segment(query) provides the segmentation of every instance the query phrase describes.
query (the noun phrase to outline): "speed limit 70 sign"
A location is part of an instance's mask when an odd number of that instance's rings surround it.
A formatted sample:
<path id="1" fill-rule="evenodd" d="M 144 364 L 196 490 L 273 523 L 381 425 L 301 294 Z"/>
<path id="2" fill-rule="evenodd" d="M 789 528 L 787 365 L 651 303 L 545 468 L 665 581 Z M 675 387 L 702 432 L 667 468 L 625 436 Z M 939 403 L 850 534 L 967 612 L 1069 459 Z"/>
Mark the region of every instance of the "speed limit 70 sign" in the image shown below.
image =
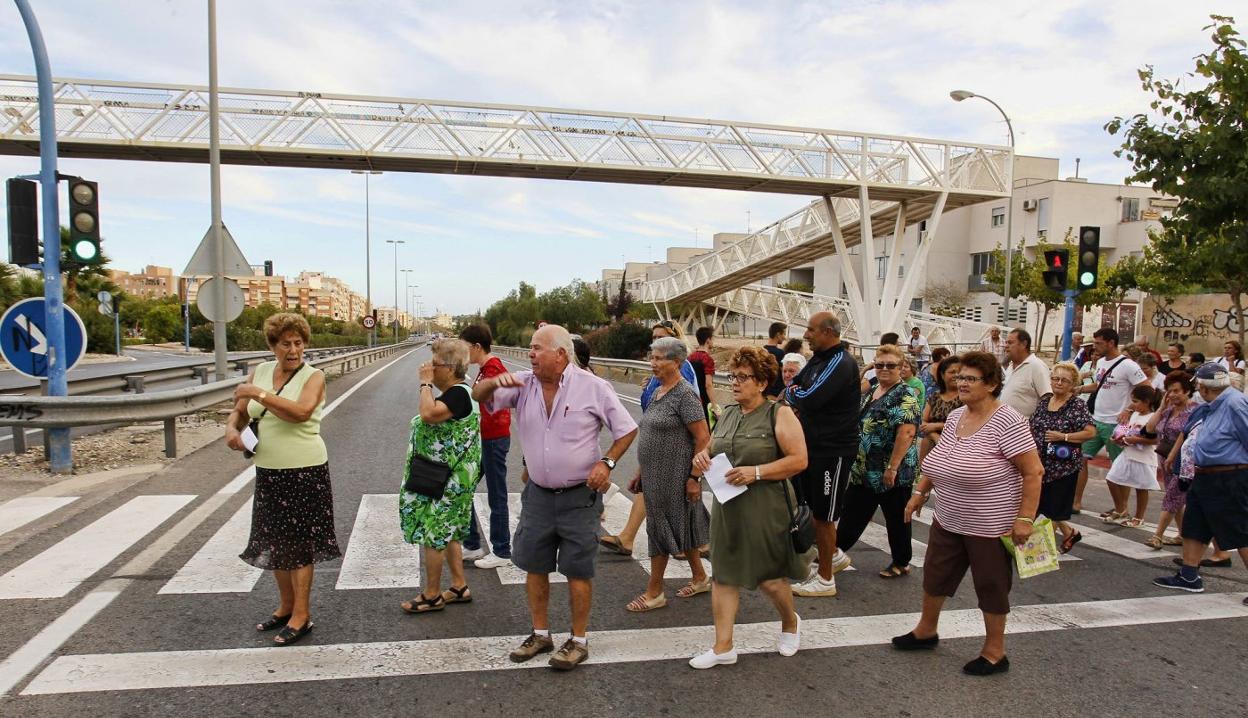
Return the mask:
<path id="1" fill-rule="evenodd" d="M 374 317 L 370 316 L 363 316 L 361 321 L 362 326 L 367 329 L 373 329 L 376 325 L 376 321 Z"/>

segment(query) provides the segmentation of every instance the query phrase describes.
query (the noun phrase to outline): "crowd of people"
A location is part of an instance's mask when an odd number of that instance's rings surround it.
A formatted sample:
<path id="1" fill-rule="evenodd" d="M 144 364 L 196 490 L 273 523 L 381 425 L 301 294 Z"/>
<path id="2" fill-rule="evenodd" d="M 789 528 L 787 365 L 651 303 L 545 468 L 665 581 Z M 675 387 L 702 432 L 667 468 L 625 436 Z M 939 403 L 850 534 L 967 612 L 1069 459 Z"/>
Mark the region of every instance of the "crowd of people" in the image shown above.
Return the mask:
<path id="1" fill-rule="evenodd" d="M 550 666 L 570 671 L 589 657 L 588 625 L 598 550 L 629 555 L 644 522 L 651 570 L 643 591 L 622 607 L 638 614 L 666 607 L 665 574 L 671 559 L 688 563 L 691 579 L 673 595 L 684 600 L 709 592 L 715 642 L 688 662 L 698 670 L 737 662 L 733 631 L 741 590 L 760 590 L 773 602 L 781 622 L 775 650 L 790 657 L 801 647 L 801 623 L 793 597 L 836 597 L 836 574 L 851 566 L 850 551 L 880 511 L 891 555 L 877 576 L 895 581 L 911 574 L 913 523 L 935 493 L 923 571 L 921 615 L 911 631 L 892 640 L 899 651 L 935 648 L 941 609 L 969 571 L 986 631 L 980 653 L 962 667 L 971 676 L 1009 670 L 1004 639 L 1014 561 L 1001 538 L 1023 545 L 1040 516 L 1053 521 L 1064 553 L 1083 538 L 1072 516 L 1082 513 L 1090 463 L 1103 448 L 1112 462 L 1105 477 L 1112 502 L 1097 518 L 1128 527 L 1141 527 L 1152 491 L 1162 492 L 1161 518 L 1147 546 L 1182 545 L 1178 573 L 1154 580 L 1159 587 L 1202 592 L 1201 566 L 1228 566 L 1232 549 L 1248 564 L 1248 398 L 1242 393 L 1243 353 L 1235 341 L 1213 362 L 1168 345 L 1165 359 L 1142 340 L 1123 348 L 1113 328 L 1100 328 L 1072 359 L 1049 366 L 1035 353 L 1027 331 L 993 329 L 975 349 L 959 353 L 931 345 L 917 326 L 903 343 L 898 334 L 884 334 L 861 366 L 842 339 L 840 318 L 829 310 L 811 316 L 800 341 L 782 323 L 773 324 L 764 347 L 741 346 L 722 362 L 733 399 L 720 409 L 711 399 L 716 371 L 713 330 L 700 328 L 692 354 L 678 323 L 660 322 L 653 328 L 639 422 L 628 413 L 611 384 L 590 371 L 588 345 L 558 325 L 543 325 L 531 336 L 528 370 L 512 372 L 492 353 L 490 328 L 478 324 L 432 344 L 432 359 L 419 368 L 418 402 L 400 480 L 398 531 L 422 552 L 422 591 L 399 608 L 417 615 L 472 601 L 464 561 L 485 569 L 513 564 L 525 573 L 531 633 L 509 656 L 517 663 L 551 652 Z M 231 449 L 254 451 L 257 474 L 251 535 L 241 559 L 275 573 L 280 604 L 256 630 L 277 632 L 274 643 L 289 646 L 311 631 L 310 594 L 314 564 L 338 557 L 327 456 L 318 428 L 325 397 L 325 377 L 302 361 L 311 330 L 299 315 L 278 314 L 264 324 L 274 360 L 260 365 L 237 391 L 225 438 Z M 634 443 L 638 470 L 626 484 L 634 499 L 627 524 L 614 536 L 603 531 L 603 500 L 613 469 Z M 556 649 L 549 616 L 551 572 L 567 577 L 572 635 Z M 514 432 L 523 450 L 521 510 L 514 536 L 509 531 L 506 459 Z M 724 479 L 742 492 L 728 501 L 703 502 L 706 474 L 720 454 L 731 464 Z M 490 511 L 488 548 L 473 509 L 473 495 L 483 478 Z M 603 452 L 599 435 L 606 430 L 611 445 Z"/>

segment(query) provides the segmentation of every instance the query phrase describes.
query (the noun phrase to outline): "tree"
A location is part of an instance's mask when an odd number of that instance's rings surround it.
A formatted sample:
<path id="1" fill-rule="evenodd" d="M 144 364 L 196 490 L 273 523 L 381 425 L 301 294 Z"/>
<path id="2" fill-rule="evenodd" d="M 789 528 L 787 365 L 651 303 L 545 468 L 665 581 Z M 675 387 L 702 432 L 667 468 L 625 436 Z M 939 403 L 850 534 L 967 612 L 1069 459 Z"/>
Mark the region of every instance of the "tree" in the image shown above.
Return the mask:
<path id="1" fill-rule="evenodd" d="M 621 274 L 621 279 L 619 289 L 617 295 L 607 303 L 607 312 L 613 322 L 619 322 L 628 314 L 630 307 L 634 304 L 634 299 L 626 288 L 626 271 Z"/>
<path id="2" fill-rule="evenodd" d="M 574 333 L 581 333 L 589 328 L 603 324 L 607 321 L 606 307 L 593 287 L 578 279 L 563 287 L 555 288 L 539 296 L 539 305 L 542 319 L 548 322 L 561 325 Z"/>
<path id="3" fill-rule="evenodd" d="M 1134 172 L 1126 181 L 1148 183 L 1153 189 L 1180 199 L 1174 213 L 1161 219 L 1163 230 L 1146 249 L 1146 257 L 1164 276 L 1229 293 L 1236 316 L 1239 342 L 1245 340 L 1244 295 L 1248 288 L 1248 122 L 1248 59 L 1244 41 L 1228 16 L 1211 15 L 1212 50 L 1196 57 L 1194 70 L 1186 75 L 1197 87 L 1187 88 L 1183 79 L 1173 81 L 1157 78 L 1151 65 L 1138 70 L 1143 91 L 1152 95 L 1148 114 L 1140 113 L 1128 118 L 1116 117 L 1104 126 L 1111 135 L 1123 134 L 1123 145 L 1114 153 L 1131 161 Z"/>
<path id="4" fill-rule="evenodd" d="M 939 316 L 954 317 L 961 317 L 964 308 L 968 306 L 970 302 L 969 294 L 964 285 L 952 280 L 929 284 L 925 291 L 924 297 L 932 313 Z"/>

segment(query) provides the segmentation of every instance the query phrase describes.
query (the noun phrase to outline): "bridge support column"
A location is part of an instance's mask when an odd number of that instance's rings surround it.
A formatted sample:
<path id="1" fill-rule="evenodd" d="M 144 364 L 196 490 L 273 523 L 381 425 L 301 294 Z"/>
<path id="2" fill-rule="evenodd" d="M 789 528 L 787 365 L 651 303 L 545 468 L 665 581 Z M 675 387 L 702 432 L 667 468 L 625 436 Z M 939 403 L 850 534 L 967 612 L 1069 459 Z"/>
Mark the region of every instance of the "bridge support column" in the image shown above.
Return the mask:
<path id="1" fill-rule="evenodd" d="M 901 288 L 895 296 L 886 296 L 881 306 L 881 313 L 888 325 L 899 331 L 904 328 L 902 323 L 917 288 L 919 279 L 925 274 L 926 263 L 939 226 L 948 195 L 947 191 L 941 193 L 934 204 L 927 223 L 927 234 L 919 245 Z"/>

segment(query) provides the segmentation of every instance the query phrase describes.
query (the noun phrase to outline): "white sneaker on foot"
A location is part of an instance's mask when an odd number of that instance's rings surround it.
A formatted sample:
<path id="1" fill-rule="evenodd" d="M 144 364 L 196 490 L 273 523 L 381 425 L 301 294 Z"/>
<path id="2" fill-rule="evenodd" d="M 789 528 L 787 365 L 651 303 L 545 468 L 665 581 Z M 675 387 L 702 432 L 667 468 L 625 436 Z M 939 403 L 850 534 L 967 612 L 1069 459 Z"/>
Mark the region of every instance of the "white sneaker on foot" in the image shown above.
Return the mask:
<path id="1" fill-rule="evenodd" d="M 794 655 L 799 651 L 800 643 L 801 619 L 797 615 L 797 626 L 794 633 L 781 632 L 777 644 L 777 650 L 781 656 L 789 657 Z"/>
<path id="2" fill-rule="evenodd" d="M 831 572 L 834 575 L 850 567 L 852 562 L 848 554 L 838 548 L 831 560 Z"/>
<path id="3" fill-rule="evenodd" d="M 492 553 L 474 561 L 474 565 L 480 569 L 494 569 L 512 564 L 511 559 L 498 556 Z"/>
<path id="4" fill-rule="evenodd" d="M 836 583 L 834 577 L 826 581 L 817 574 L 816 575 L 802 582 L 792 586 L 792 591 L 795 595 L 807 597 L 833 597 L 837 595 Z"/>
<path id="5" fill-rule="evenodd" d="M 736 663 L 738 655 L 734 648 L 723 654 L 717 654 L 712 648 L 704 653 L 697 655 L 690 659 L 689 665 L 696 669 L 708 669 L 720 665 L 731 665 Z"/>
<path id="6" fill-rule="evenodd" d="M 487 555 L 487 551 L 483 548 L 473 549 L 474 550 L 464 549 L 462 551 L 462 557 L 464 561 L 466 561 L 483 558 Z"/>

